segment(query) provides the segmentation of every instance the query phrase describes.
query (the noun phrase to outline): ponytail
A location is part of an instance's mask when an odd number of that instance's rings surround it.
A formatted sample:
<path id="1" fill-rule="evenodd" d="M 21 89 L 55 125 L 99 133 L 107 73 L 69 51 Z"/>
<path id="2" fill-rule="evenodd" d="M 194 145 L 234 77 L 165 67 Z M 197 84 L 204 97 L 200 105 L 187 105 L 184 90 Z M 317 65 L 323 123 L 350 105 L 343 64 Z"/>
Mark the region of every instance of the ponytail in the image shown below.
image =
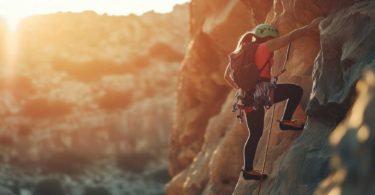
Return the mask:
<path id="1" fill-rule="evenodd" d="M 243 34 L 240 38 L 234 51 L 231 52 L 230 56 L 236 55 L 240 53 L 242 51 L 243 45 L 245 45 L 251 43 L 253 39 L 253 34 L 251 32 L 247 32 Z"/>

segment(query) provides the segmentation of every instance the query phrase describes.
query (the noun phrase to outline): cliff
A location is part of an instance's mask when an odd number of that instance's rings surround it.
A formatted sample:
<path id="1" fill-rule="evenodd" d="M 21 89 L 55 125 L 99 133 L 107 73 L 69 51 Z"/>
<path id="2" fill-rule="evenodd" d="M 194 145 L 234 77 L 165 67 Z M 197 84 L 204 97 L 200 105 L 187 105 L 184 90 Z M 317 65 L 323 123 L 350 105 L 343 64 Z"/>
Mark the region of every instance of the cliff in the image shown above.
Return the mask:
<path id="1" fill-rule="evenodd" d="M 240 176 L 240 169 L 242 165 L 242 148 L 248 135 L 245 127 L 240 125 L 231 112 L 233 94 L 222 79 L 227 60 L 226 56 L 234 47 L 239 36 L 260 22 L 273 23 L 283 35 L 321 15 L 327 18 L 320 24 L 320 32 L 315 32 L 293 42 L 290 57 L 286 67 L 288 71 L 280 79 L 279 83 L 294 83 L 304 87 L 304 96 L 294 118 L 306 120 L 307 124 L 302 133 L 282 132 L 275 121 L 270 121 L 271 111 L 267 112 L 265 119 L 267 125 L 263 135 L 268 133 L 268 125 L 272 125 L 272 129 L 265 171 L 270 177 L 262 183 L 261 194 L 313 194 L 319 185 L 330 173 L 329 162 L 333 156 L 328 138 L 337 131 L 336 127 L 344 118 L 352 106 L 355 96 L 354 86 L 365 70 L 374 68 L 374 40 L 374 1 L 303 1 L 298 0 L 288 1 L 284 0 L 266 1 L 208 1 L 192 0 L 191 5 L 191 32 L 193 39 L 183 62 L 178 85 L 177 106 L 177 113 L 171 137 L 170 169 L 173 179 L 167 186 L 167 194 L 255 194 L 259 189 L 259 182 L 243 180 Z M 336 183 L 328 179 L 321 185 L 327 187 L 329 182 L 331 189 L 345 189 L 343 183 L 351 181 L 353 174 L 358 178 L 354 162 L 347 164 L 354 153 L 340 152 L 340 167 L 335 174 L 355 170 Z M 255 169 L 262 169 L 267 136 L 263 136 L 258 147 L 255 162 Z M 286 48 L 275 52 L 275 64 L 282 64 L 285 58 Z M 283 108 L 283 104 L 276 106 L 275 119 L 279 118 Z M 361 144 L 357 149 L 366 147 L 368 151 L 373 151 L 370 145 Z M 279 71 L 280 67 L 274 67 L 274 72 Z M 343 140 L 341 145 L 350 144 Z M 371 159 L 367 159 L 365 163 L 371 163 Z M 365 176 L 374 175 L 361 172 Z M 345 151 L 352 150 L 347 147 Z"/>

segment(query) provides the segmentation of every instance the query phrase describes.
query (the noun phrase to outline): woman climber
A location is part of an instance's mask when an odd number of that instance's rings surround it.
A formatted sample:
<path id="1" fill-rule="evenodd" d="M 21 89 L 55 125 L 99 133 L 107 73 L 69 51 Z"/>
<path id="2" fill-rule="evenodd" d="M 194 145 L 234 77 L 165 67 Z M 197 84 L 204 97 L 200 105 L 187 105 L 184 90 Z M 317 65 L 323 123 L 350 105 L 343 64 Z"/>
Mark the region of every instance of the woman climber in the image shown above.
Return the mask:
<path id="1" fill-rule="evenodd" d="M 250 180 L 257 180 L 264 179 L 268 176 L 253 169 L 253 162 L 258 143 L 262 135 L 264 126 L 264 118 L 265 112 L 264 108 L 269 108 L 273 103 L 277 103 L 286 100 L 288 100 L 282 117 L 279 124 L 280 130 L 293 130 L 298 131 L 303 130 L 304 124 L 291 119 L 299 103 L 303 94 L 303 90 L 300 86 L 293 84 L 275 84 L 275 82 L 271 82 L 271 68 L 273 65 L 273 52 L 289 44 L 294 40 L 303 36 L 309 31 L 317 27 L 320 22 L 323 18 L 320 17 L 315 19 L 309 24 L 300 28 L 296 29 L 285 35 L 279 36 L 276 28 L 268 24 L 261 24 L 256 26 L 253 31 L 248 32 L 241 36 L 236 48 L 229 56 L 236 56 L 244 52 L 245 45 L 253 44 L 257 45 L 254 56 L 255 65 L 260 70 L 259 77 L 256 83 L 254 90 L 248 91 L 241 90 L 233 77 L 233 69 L 229 63 L 226 69 L 224 77 L 230 86 L 240 91 L 239 96 L 242 113 L 245 113 L 249 136 L 244 147 L 244 165 L 242 171 L 243 179 Z"/>

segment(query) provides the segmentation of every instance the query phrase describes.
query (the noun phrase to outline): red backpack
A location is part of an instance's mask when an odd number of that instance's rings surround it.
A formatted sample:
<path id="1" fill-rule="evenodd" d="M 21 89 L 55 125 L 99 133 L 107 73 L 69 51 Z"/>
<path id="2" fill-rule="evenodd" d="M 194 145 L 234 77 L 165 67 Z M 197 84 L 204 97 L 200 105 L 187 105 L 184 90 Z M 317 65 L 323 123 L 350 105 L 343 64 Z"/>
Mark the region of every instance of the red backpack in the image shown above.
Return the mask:
<path id="1" fill-rule="evenodd" d="M 249 44 L 244 44 L 242 50 L 237 54 L 231 54 L 229 57 L 229 62 L 231 67 L 233 71 L 233 77 L 234 81 L 239 87 L 241 89 L 245 91 L 249 91 L 251 92 L 254 90 L 258 80 L 260 76 L 260 73 L 266 66 L 269 63 L 270 59 L 265 63 L 261 69 L 258 69 L 255 62 L 255 54 L 257 49 L 259 45 L 254 43 L 247 43 Z"/>

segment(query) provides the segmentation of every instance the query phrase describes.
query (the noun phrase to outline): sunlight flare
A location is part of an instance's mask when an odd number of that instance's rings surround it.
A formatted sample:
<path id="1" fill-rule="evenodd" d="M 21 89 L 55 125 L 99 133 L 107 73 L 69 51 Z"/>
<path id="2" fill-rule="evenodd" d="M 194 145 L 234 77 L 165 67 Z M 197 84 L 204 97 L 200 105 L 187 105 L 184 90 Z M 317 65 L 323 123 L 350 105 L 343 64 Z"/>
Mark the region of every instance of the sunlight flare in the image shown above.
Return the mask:
<path id="1" fill-rule="evenodd" d="M 7 15 L 3 17 L 5 18 L 7 25 L 7 30 L 11 32 L 12 33 L 17 31 L 19 24 L 22 19 L 22 16 L 18 15 Z"/>
<path id="2" fill-rule="evenodd" d="M 2 17 L 4 17 L 7 24 L 7 30 L 5 36 L 5 50 L 3 74 L 4 74 L 5 78 L 12 78 L 16 72 L 17 61 L 18 55 L 18 39 L 17 35 L 18 35 L 17 31 L 20 20 L 21 22 L 22 16 L 13 14 L 14 15 L 6 15 Z"/>

